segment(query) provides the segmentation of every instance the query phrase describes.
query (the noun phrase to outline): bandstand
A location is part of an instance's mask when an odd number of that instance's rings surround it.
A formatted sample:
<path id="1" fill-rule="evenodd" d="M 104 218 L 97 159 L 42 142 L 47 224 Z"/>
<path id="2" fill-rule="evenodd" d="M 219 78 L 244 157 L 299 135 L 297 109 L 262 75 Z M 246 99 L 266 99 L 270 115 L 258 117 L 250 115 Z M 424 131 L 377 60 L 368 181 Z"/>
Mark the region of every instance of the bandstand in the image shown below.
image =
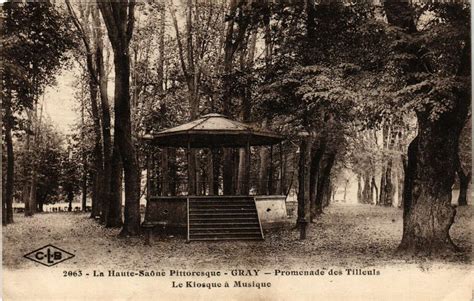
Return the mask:
<path id="1" fill-rule="evenodd" d="M 282 223 L 286 218 L 285 197 L 282 190 L 283 185 L 282 150 L 281 144 L 285 137 L 278 134 L 227 118 L 222 115 L 213 113 L 205 115 L 188 123 L 144 136 L 149 148 L 147 163 L 147 202 L 144 221 L 142 225 L 145 230 L 148 243 L 153 229 L 163 232 L 186 233 L 187 241 L 204 240 L 264 240 L 262 227 Z M 198 150 L 207 150 L 206 154 L 210 157 L 216 151 L 239 149 L 241 153 L 240 160 L 245 160 L 245 169 L 235 182 L 230 181 L 233 185 L 233 189 L 225 188 L 225 179 L 219 178 L 207 181 L 207 187 L 196 177 L 196 167 L 190 167 L 189 162 L 199 156 Z M 268 182 L 268 194 L 258 195 L 252 184 L 251 176 L 252 150 L 256 147 L 270 147 L 270 176 Z M 163 175 L 168 170 L 158 172 L 156 155 L 157 149 L 168 149 L 175 148 L 186 154 L 186 178 L 172 181 Z M 273 161 L 275 145 L 279 145 L 280 165 L 278 172 L 274 173 Z M 273 175 L 277 174 L 276 180 Z"/>

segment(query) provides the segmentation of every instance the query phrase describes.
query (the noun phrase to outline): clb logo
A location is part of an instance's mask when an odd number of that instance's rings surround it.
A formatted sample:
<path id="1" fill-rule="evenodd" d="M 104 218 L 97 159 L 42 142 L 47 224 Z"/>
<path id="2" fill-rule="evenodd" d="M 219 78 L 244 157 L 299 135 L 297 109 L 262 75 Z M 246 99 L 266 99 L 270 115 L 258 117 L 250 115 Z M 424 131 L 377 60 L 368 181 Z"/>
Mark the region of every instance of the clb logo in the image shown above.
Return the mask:
<path id="1" fill-rule="evenodd" d="M 68 252 L 59 248 L 49 244 L 41 248 L 24 255 L 24 257 L 31 260 L 39 263 L 49 267 L 57 264 L 66 260 L 73 258 L 75 255 Z"/>

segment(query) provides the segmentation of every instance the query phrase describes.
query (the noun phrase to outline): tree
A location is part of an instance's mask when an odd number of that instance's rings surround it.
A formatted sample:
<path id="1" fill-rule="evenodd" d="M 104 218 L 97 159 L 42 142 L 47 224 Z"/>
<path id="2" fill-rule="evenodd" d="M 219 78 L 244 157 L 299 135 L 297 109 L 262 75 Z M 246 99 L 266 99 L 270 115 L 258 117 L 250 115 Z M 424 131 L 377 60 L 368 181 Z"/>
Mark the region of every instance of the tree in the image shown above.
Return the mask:
<path id="1" fill-rule="evenodd" d="M 36 177 L 35 196 L 36 202 L 35 212 L 42 212 L 44 204 L 57 202 L 60 198 L 61 193 L 62 161 L 64 152 L 63 148 L 64 136 L 55 129 L 51 121 L 47 118 L 42 118 L 41 123 L 37 125 L 39 131 L 34 159 L 38 169 Z M 16 170 L 31 169 L 32 159 L 31 150 L 25 147 L 28 138 L 23 135 L 16 138 L 14 151 L 16 155 L 15 166 Z M 14 195 L 20 196 L 23 191 L 23 183 L 28 179 L 24 179 L 24 173 L 15 173 L 15 180 Z"/>
<path id="2" fill-rule="evenodd" d="M 44 120 L 40 126 L 41 135 L 38 141 L 39 145 L 36 149 L 38 153 L 38 166 L 36 192 L 36 198 L 37 202 L 36 211 L 43 212 L 43 205 L 49 203 L 53 202 L 58 200 L 61 192 L 60 189 L 63 172 L 62 160 L 64 155 L 62 147 L 63 139 L 62 135 L 54 130 L 50 121 Z M 22 163 L 28 165 L 27 161 Z"/>
<path id="3" fill-rule="evenodd" d="M 189 120 L 195 120 L 200 115 L 200 91 L 202 84 L 204 71 L 203 66 L 206 61 L 212 60 L 211 56 L 213 53 L 209 48 L 213 46 L 218 47 L 216 44 L 216 36 L 213 31 L 220 25 L 219 18 L 222 13 L 222 9 L 218 4 L 204 3 L 199 5 L 193 4 L 193 1 L 187 0 L 185 7 L 185 25 L 184 38 L 181 31 L 180 31 L 176 14 L 176 9 L 171 0 L 169 5 L 174 29 L 176 37 L 176 42 L 179 59 L 179 64 L 187 88 L 188 96 Z M 199 182 L 195 177 L 200 174 L 198 173 L 196 153 L 195 149 L 189 149 L 189 161 L 187 167 L 189 171 L 189 180 L 188 187 L 189 193 L 193 195 L 198 193 L 199 188 L 194 184 Z"/>
<path id="4" fill-rule="evenodd" d="M 5 187 L 6 218 L 6 222 L 13 222 L 12 207 L 14 179 L 14 159 L 12 131 L 17 130 L 25 130 L 28 139 L 33 135 L 33 144 L 25 144 L 27 148 L 35 148 L 37 144 L 38 129 L 40 121 L 37 112 L 39 98 L 46 85 L 53 83 L 55 73 L 66 60 L 65 52 L 74 46 L 73 37 L 74 32 L 70 30 L 70 24 L 68 19 L 62 16 L 57 7 L 48 2 L 42 3 L 28 3 L 6 2 L 3 8 L 6 12 L 2 34 L 5 38 L 3 53 L 4 62 L 2 66 L 2 98 L 5 106 L 2 106 L 7 154 L 7 173 Z M 24 170 L 25 174 L 31 172 L 31 181 L 28 185 L 24 185 L 25 214 L 29 216 L 34 214 L 36 207 L 37 162 L 33 159 L 29 168 Z M 21 120 L 23 112 L 27 113 L 28 121 Z"/>
<path id="5" fill-rule="evenodd" d="M 77 5 L 80 13 L 80 17 L 77 16 L 70 2 L 66 1 L 67 7 L 81 38 L 85 49 L 82 54 L 86 61 L 86 65 L 89 76 L 89 84 L 96 140 L 95 149 L 95 179 L 93 187 L 92 210 L 91 217 L 95 217 L 100 215 L 100 221 L 108 227 L 117 227 L 122 225 L 120 196 L 120 181 L 122 169 L 116 143 L 112 147 L 111 130 L 111 118 L 107 88 L 107 79 L 106 62 L 104 58 L 103 24 L 101 23 L 97 5 L 88 4 L 85 6 L 79 2 Z M 96 100 L 98 95 L 100 100 Z"/>
<path id="6" fill-rule="evenodd" d="M 99 2 L 99 8 L 107 28 L 107 32 L 114 52 L 115 80 L 114 97 L 114 108 L 115 112 L 114 129 L 114 138 L 117 144 L 124 170 L 125 192 L 125 201 L 124 224 L 120 234 L 124 236 L 127 235 L 136 235 L 140 233 L 140 209 L 139 205 L 140 193 L 140 169 L 134 143 L 132 139 L 132 134 L 130 92 L 130 60 L 129 45 L 132 37 L 134 25 L 134 12 L 135 2 L 131 0 L 130 1 L 112 2 Z"/>
<path id="7" fill-rule="evenodd" d="M 459 144 L 457 163 L 457 171 L 459 182 L 459 194 L 457 202 L 458 206 L 467 206 L 468 195 L 467 197 L 469 185 L 471 181 L 472 157 L 471 132 L 471 119 L 469 118 L 466 124 L 461 133 Z M 467 172 L 464 170 L 468 170 Z"/>
<path id="8" fill-rule="evenodd" d="M 450 238 L 449 231 L 454 221 L 455 209 L 451 205 L 451 191 L 456 170 L 456 161 L 460 133 L 467 119 L 470 103 L 470 67 L 469 4 L 442 4 L 428 5 L 423 8 L 435 15 L 433 22 L 423 28 L 416 28 L 413 7 L 406 2 L 385 1 L 384 6 L 388 22 L 399 29 L 399 38 L 394 45 L 393 49 L 396 54 L 395 62 L 407 86 L 398 93 L 401 102 L 415 111 L 418 123 L 418 135 L 410 144 L 408 152 L 408 164 L 405 175 L 404 196 L 404 221 L 403 236 L 398 250 L 405 253 L 426 255 L 447 253 L 459 250 Z"/>
<path id="9" fill-rule="evenodd" d="M 231 115 L 233 78 L 232 74 L 234 57 L 238 49 L 243 46 L 248 27 L 250 23 L 249 10 L 252 0 L 245 4 L 245 1 L 237 0 L 231 0 L 229 4 L 228 12 L 226 16 L 227 23 L 224 43 L 223 74 L 222 110 L 223 114 L 230 117 Z M 222 171 L 223 181 L 223 186 L 224 194 L 232 194 L 236 192 L 235 182 L 236 179 L 233 173 L 234 168 L 232 156 L 232 150 L 225 148 L 223 152 L 223 167 Z"/>
<path id="10" fill-rule="evenodd" d="M 301 142 L 299 150 L 300 151 L 298 167 L 298 193 L 297 198 L 298 202 L 297 213 L 297 225 L 300 231 L 300 239 L 306 239 L 306 235 L 307 227 L 310 217 L 309 211 L 310 203 L 310 180 L 309 176 L 310 172 L 310 166 L 309 162 L 311 157 L 311 149 L 313 137 L 306 135 L 301 138 Z"/>
<path id="11" fill-rule="evenodd" d="M 85 48 L 86 68 L 88 75 L 89 93 L 91 104 L 92 119 L 94 123 L 95 140 L 94 151 L 94 163 L 95 167 L 93 171 L 94 177 L 92 192 L 92 203 L 91 218 L 95 218 L 101 215 L 101 205 L 105 200 L 102 191 L 98 186 L 103 186 L 105 178 L 111 175 L 104 175 L 104 157 L 101 132 L 101 119 L 99 113 L 99 107 L 97 99 L 99 92 L 99 76 L 95 62 L 99 60 L 98 55 L 99 49 L 99 45 L 92 44 L 93 41 L 95 44 L 100 37 L 94 29 L 92 34 L 89 27 L 89 23 L 90 14 L 94 15 L 98 14 L 92 6 L 83 7 L 81 3 L 78 3 L 82 22 L 76 15 L 69 1 L 66 2 L 69 12 Z M 96 38 L 94 41 L 92 38 L 93 34 Z M 95 56 L 98 58 L 94 61 Z M 82 25 L 87 23 L 87 26 Z"/>
<path id="12" fill-rule="evenodd" d="M 79 192 L 81 183 L 81 172 L 80 174 L 81 165 L 79 164 L 80 160 L 81 153 L 81 149 L 75 149 L 73 143 L 69 143 L 66 150 L 61 153 L 61 164 L 60 168 L 61 174 L 59 183 L 62 188 L 62 192 L 65 196 L 68 202 L 68 212 L 72 211 L 72 202 L 75 195 Z"/>
<path id="13" fill-rule="evenodd" d="M 355 124 L 362 113 L 359 108 L 366 100 L 367 86 L 373 86 L 374 73 L 380 70 L 377 60 L 382 57 L 376 49 L 381 42 L 379 29 L 368 21 L 371 17 L 371 10 L 363 5 L 344 5 L 339 3 L 317 4 L 313 1 L 307 1 L 305 6 L 274 7 L 275 20 L 273 49 L 276 54 L 273 58 L 275 62 L 269 77 L 265 77 L 266 83 L 262 87 L 259 107 L 264 111 L 266 116 L 273 118 L 273 123 L 287 124 L 293 137 L 303 130 L 313 137 L 311 148 L 305 152 L 300 151 L 300 155 L 305 156 L 310 152 L 309 160 L 304 160 L 309 167 L 307 175 L 300 175 L 300 179 L 308 179 L 309 185 L 300 181 L 299 190 L 307 186 L 308 191 L 299 195 L 309 195 L 308 200 L 311 204 L 311 221 L 320 213 L 330 198 L 331 174 L 337 158 L 344 158 L 347 146 L 347 140 L 360 125 Z M 305 166 L 300 166 L 300 172 L 305 171 Z M 339 49 L 336 52 L 329 49 Z"/>

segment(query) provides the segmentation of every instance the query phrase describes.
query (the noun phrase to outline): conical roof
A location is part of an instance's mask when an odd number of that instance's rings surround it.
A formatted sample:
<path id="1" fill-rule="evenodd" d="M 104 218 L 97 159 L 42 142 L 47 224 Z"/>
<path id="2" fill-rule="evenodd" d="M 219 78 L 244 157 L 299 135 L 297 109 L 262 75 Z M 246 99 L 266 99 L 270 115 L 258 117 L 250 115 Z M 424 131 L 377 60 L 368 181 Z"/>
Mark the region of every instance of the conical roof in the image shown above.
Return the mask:
<path id="1" fill-rule="evenodd" d="M 171 128 L 162 131 L 158 133 L 147 135 L 143 138 L 150 141 L 152 144 L 160 146 L 181 147 L 203 148 L 222 147 L 244 147 L 248 144 L 252 146 L 271 145 L 281 142 L 285 138 L 278 134 L 259 129 L 251 125 L 226 118 L 223 114 L 210 113 L 190 122 Z"/>

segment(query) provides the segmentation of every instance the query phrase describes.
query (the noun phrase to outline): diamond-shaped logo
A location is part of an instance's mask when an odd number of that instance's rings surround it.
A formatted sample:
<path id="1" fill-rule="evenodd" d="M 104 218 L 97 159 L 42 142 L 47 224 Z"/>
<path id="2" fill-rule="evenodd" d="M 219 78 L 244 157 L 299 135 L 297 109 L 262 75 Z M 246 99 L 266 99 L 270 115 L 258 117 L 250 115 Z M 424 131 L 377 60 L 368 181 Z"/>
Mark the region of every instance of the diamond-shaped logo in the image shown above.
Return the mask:
<path id="1" fill-rule="evenodd" d="M 49 267 L 57 264 L 66 260 L 73 258 L 75 255 L 68 252 L 52 245 L 48 243 L 48 245 L 24 255 L 24 257 L 31 260 L 39 263 Z"/>

